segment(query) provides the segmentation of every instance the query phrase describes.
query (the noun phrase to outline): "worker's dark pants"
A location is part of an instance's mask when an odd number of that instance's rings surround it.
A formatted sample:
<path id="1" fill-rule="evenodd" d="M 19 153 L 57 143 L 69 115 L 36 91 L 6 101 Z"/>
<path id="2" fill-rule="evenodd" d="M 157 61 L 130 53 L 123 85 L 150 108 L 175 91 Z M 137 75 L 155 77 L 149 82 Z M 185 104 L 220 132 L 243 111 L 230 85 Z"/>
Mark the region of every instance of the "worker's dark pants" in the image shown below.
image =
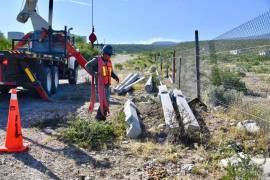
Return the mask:
<path id="1" fill-rule="evenodd" d="M 99 106 L 96 117 L 97 120 L 106 120 L 106 116 L 104 116 L 101 112 L 100 106 Z M 106 86 L 105 87 L 105 92 L 107 101 L 109 104 L 110 96 L 110 86 L 108 85 Z M 96 94 L 97 92 L 96 96 L 98 99 L 97 87 L 96 89 Z"/>

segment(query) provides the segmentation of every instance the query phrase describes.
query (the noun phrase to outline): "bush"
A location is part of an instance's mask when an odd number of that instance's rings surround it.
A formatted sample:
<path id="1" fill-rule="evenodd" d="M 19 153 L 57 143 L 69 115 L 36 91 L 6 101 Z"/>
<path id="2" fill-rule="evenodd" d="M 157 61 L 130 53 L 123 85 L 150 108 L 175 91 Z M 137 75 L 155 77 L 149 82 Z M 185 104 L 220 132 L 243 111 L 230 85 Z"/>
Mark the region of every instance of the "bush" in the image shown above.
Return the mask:
<path id="1" fill-rule="evenodd" d="M 10 41 L 9 41 L 3 37 L 0 37 L 0 50 L 7 50 L 11 48 L 11 44 Z"/>
<path id="2" fill-rule="evenodd" d="M 253 164 L 250 157 L 245 157 L 243 158 L 239 156 L 240 160 L 241 158 L 241 162 L 240 162 L 236 165 L 228 164 L 230 165 L 226 168 L 227 174 L 221 179 L 225 180 L 240 179 L 247 179 L 245 180 L 254 179 L 261 179 L 262 177 L 262 169 L 258 166 Z"/>
<path id="3" fill-rule="evenodd" d="M 72 142 L 70 143 L 75 143 L 84 148 L 99 149 L 101 149 L 105 147 L 107 143 L 111 142 L 115 137 L 113 125 L 103 122 L 91 122 L 87 120 L 80 119 L 76 119 L 71 122 L 71 123 L 69 128 L 62 132 L 62 137 L 66 140 Z"/>
<path id="4" fill-rule="evenodd" d="M 241 81 L 241 76 L 243 76 L 244 75 L 240 73 L 236 73 L 228 71 L 222 71 L 219 67 L 215 66 L 212 69 L 211 77 L 210 79 L 213 85 L 216 86 L 221 86 L 221 85 L 226 89 L 224 90 L 234 89 L 238 91 L 241 91 L 245 93 L 247 90 L 245 83 Z"/>
<path id="5" fill-rule="evenodd" d="M 222 79 L 222 85 L 223 85 L 225 89 L 234 89 L 240 91 L 246 92 L 247 90 L 245 83 L 241 81 L 241 76 L 240 76 L 236 73 L 229 72 L 224 71 L 223 73 L 222 71 L 221 81 Z"/>
<path id="6" fill-rule="evenodd" d="M 101 149 L 106 148 L 108 144 L 112 145 L 114 140 L 117 138 L 122 137 L 125 135 L 126 127 L 125 119 L 125 115 L 123 112 L 119 112 L 115 117 L 112 122 L 112 123 L 92 121 L 83 119 L 79 119 L 73 118 L 68 121 L 69 123 L 69 127 L 63 131 L 60 135 L 63 139 L 72 143 L 78 144 L 80 147 L 84 148 L 88 148 L 97 150 Z"/>
<path id="7" fill-rule="evenodd" d="M 267 65 L 259 65 L 261 66 L 256 66 L 251 68 L 251 72 L 252 71 L 259 74 L 265 74 L 269 73 L 270 69 L 270 67 Z"/>
<path id="8" fill-rule="evenodd" d="M 98 55 L 99 54 L 99 50 L 95 48 L 91 48 L 90 45 L 91 44 L 86 43 L 83 39 L 82 37 L 76 36 L 75 37 L 76 47 L 78 48 L 83 56 L 86 60 L 91 60 L 93 57 Z"/>
<path id="9" fill-rule="evenodd" d="M 118 113 L 114 119 L 113 118 L 112 124 L 114 128 L 114 135 L 117 137 L 123 137 L 125 136 L 126 128 L 125 115 L 123 111 L 122 111 Z"/>
<path id="10" fill-rule="evenodd" d="M 146 68 L 148 68 L 154 64 L 154 61 L 151 59 L 147 57 L 143 56 L 141 57 L 139 57 L 133 60 L 129 61 L 125 63 L 124 64 L 125 67 L 130 68 L 137 70 L 142 70 Z"/>
<path id="11" fill-rule="evenodd" d="M 218 86 L 222 85 L 221 76 L 220 71 L 217 65 L 215 65 L 212 69 L 211 77 L 211 81 L 214 86 Z"/>
<path id="12" fill-rule="evenodd" d="M 210 98 L 210 103 L 214 105 L 215 106 L 228 106 L 232 104 L 239 103 L 241 101 L 243 94 L 238 91 L 234 90 L 227 90 L 222 86 L 217 86 L 219 87 L 215 87 L 211 90 L 210 91 L 210 95 L 209 100 Z"/>
<path id="13" fill-rule="evenodd" d="M 115 64 L 114 67 L 119 70 L 122 70 L 123 69 L 123 65 L 121 64 Z"/>

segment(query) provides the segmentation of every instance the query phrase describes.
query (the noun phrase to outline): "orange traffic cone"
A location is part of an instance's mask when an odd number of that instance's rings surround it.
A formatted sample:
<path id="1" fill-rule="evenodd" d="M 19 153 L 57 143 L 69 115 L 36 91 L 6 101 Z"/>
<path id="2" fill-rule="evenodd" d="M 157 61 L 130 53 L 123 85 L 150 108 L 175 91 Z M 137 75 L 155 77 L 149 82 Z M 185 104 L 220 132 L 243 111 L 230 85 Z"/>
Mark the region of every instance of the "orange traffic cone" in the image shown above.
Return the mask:
<path id="1" fill-rule="evenodd" d="M 1 146 L 0 148 L 0 152 L 20 152 L 24 151 L 28 149 L 29 143 L 23 143 L 22 133 L 21 129 L 21 125 L 19 109 L 16 89 L 12 89 L 11 92 L 10 106 L 9 108 L 8 121 L 5 145 Z"/>

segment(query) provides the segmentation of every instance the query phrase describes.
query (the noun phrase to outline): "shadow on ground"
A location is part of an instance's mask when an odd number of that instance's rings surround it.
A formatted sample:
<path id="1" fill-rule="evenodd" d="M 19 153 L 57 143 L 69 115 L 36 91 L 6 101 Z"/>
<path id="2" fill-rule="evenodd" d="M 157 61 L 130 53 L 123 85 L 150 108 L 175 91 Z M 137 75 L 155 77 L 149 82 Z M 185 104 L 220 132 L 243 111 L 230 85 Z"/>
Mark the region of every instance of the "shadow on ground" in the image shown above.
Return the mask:
<path id="1" fill-rule="evenodd" d="M 18 91 L 18 96 L 19 106 L 21 117 L 22 127 L 25 128 L 30 127 L 34 123 L 43 119 L 52 119 L 56 117 L 61 117 L 65 116 L 69 113 L 74 113 L 80 107 L 85 104 L 85 102 L 89 101 L 90 89 L 89 85 L 83 84 L 72 85 L 66 84 L 61 84 L 59 87 L 57 94 L 56 94 L 51 97 L 52 101 L 50 102 L 43 101 L 34 91 L 26 90 Z M 9 106 L 10 94 L 0 94 L 0 129 L 6 130 L 7 118 Z"/>

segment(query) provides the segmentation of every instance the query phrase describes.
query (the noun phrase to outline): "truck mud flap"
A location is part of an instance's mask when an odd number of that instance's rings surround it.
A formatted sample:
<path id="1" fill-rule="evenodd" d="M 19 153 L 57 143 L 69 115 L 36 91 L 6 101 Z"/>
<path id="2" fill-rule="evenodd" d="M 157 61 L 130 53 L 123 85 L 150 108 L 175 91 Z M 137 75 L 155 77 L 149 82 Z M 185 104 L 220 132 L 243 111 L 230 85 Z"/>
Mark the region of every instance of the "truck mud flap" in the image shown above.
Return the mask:
<path id="1" fill-rule="evenodd" d="M 35 89 L 39 95 L 43 100 L 50 101 L 50 99 L 48 95 L 44 89 L 41 84 L 32 72 L 30 68 L 25 64 L 27 63 L 21 62 L 20 64 L 24 71 L 27 77 L 28 77 L 32 84 Z"/>

